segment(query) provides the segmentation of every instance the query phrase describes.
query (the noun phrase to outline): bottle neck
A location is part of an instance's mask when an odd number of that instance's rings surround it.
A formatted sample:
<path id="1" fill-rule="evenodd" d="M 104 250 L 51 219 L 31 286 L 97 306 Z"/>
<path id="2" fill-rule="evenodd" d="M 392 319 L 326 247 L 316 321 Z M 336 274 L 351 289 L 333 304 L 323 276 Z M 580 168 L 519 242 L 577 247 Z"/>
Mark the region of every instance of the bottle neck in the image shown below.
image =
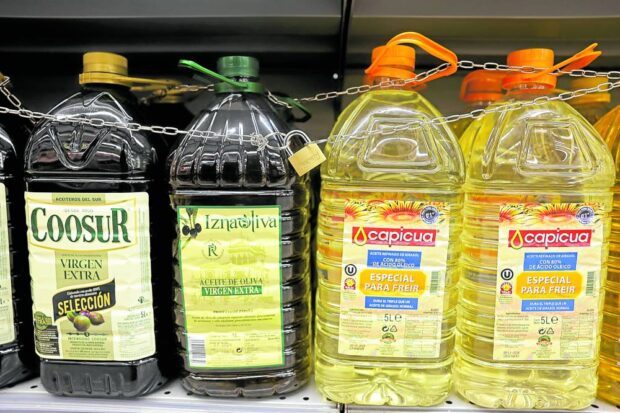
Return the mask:
<path id="1" fill-rule="evenodd" d="M 511 86 L 507 92 L 507 96 L 512 97 L 520 95 L 548 95 L 553 92 L 554 88 L 547 84 L 533 83 L 520 83 Z"/>
<path id="2" fill-rule="evenodd" d="M 244 83 L 248 87 L 239 87 L 235 85 L 225 82 L 220 82 L 215 84 L 215 94 L 238 93 L 245 93 L 264 94 L 264 88 L 260 82 L 258 77 L 247 77 L 235 76 L 231 78 L 239 83 Z"/>
<path id="3" fill-rule="evenodd" d="M 481 101 L 476 101 L 468 102 L 466 106 L 468 110 L 484 109 L 496 101 L 490 100 L 479 100 Z"/>
<path id="4" fill-rule="evenodd" d="M 403 79 L 395 77 L 379 76 L 381 77 L 377 77 L 373 78 L 372 86 L 377 85 L 378 85 L 382 83 L 383 82 L 402 80 Z M 394 86 L 389 86 L 381 87 L 380 90 L 415 90 L 415 89 L 408 85 L 392 85 Z"/>
<path id="5" fill-rule="evenodd" d="M 117 98 L 129 103 L 134 104 L 138 101 L 135 96 L 130 90 L 130 87 L 125 85 L 116 84 L 108 83 L 87 83 L 82 85 L 82 89 L 86 91 L 97 92 L 105 92 L 110 93 Z"/>

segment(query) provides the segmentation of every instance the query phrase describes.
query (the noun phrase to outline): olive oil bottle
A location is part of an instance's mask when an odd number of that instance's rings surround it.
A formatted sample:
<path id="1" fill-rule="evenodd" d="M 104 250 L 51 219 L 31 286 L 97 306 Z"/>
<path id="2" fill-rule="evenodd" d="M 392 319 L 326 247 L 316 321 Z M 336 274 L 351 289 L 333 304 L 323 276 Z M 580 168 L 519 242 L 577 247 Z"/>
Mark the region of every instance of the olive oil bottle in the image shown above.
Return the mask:
<path id="1" fill-rule="evenodd" d="M 308 381 L 311 368 L 310 254 L 309 208 L 310 204 L 309 179 L 296 174 L 289 163 L 283 135 L 289 131 L 289 127 L 270 104 L 259 81 L 258 60 L 245 56 L 226 56 L 217 60 L 218 74 L 189 61 L 180 62 L 218 79 L 214 98 L 189 126 L 190 131 L 210 132 L 206 137 L 190 133 L 180 139 L 167 160 L 172 202 L 177 214 L 175 310 L 180 354 L 183 358 L 182 385 L 195 394 L 226 397 L 248 396 L 255 397 L 284 393 L 297 389 Z M 267 136 L 268 146 L 259 147 L 247 138 L 253 135 Z"/>
<path id="2" fill-rule="evenodd" d="M 41 358 L 41 381 L 46 390 L 57 395 L 93 397 L 131 397 L 149 393 L 163 384 L 171 373 L 172 358 L 165 358 L 173 341 L 172 334 L 169 237 L 171 233 L 162 217 L 169 212 L 164 187 L 161 142 L 145 133 L 112 126 L 96 126 L 46 120 L 36 125 L 25 151 L 26 211 L 34 319 L 36 351 Z M 84 55 L 84 72 L 80 76 L 81 90 L 58 104 L 49 113 L 61 118 L 79 117 L 123 124 L 142 121 L 136 115 L 136 101 L 129 88 L 135 79 L 127 76 L 127 59 L 112 53 L 92 52 Z"/>
<path id="3" fill-rule="evenodd" d="M 31 323 L 32 317 L 32 304 L 30 296 L 30 284 L 27 261 L 23 194 L 24 190 L 22 169 L 24 143 L 30 131 L 27 123 L 21 119 L 5 115 L 0 115 L 0 387 L 16 383 L 38 373 L 38 359 L 35 354 Z M 0 81 L 5 80 L 0 73 Z M 6 104 L 2 98 L 1 104 Z"/>

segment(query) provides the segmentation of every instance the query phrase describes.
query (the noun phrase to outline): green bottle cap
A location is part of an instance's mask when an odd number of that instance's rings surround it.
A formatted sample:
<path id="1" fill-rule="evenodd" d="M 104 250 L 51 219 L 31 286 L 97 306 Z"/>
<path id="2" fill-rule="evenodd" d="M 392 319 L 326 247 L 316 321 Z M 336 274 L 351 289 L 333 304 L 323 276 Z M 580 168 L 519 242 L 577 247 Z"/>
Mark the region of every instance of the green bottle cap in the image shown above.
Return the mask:
<path id="1" fill-rule="evenodd" d="M 253 77 L 255 78 L 259 76 L 259 63 L 257 59 L 249 56 L 225 56 L 218 59 L 217 64 L 217 71 L 222 75 L 228 77 Z"/>

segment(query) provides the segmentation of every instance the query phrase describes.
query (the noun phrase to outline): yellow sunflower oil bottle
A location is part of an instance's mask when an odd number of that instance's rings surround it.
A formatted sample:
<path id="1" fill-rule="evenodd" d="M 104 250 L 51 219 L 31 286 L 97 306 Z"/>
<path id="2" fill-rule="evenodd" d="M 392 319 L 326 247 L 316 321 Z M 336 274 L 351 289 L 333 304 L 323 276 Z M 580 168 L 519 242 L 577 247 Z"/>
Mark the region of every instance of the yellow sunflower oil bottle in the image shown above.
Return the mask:
<path id="1" fill-rule="evenodd" d="M 466 105 L 466 111 L 469 112 L 485 108 L 494 102 L 502 98 L 503 94 L 502 84 L 502 80 L 505 76 L 505 72 L 501 71 L 483 70 L 477 70 L 469 73 L 463 80 L 460 91 L 460 98 Z M 470 151 L 471 141 L 462 139 L 464 133 L 467 128 L 472 122 L 474 118 L 464 118 L 450 124 L 450 125 L 458 139 L 466 161 Z"/>
<path id="2" fill-rule="evenodd" d="M 620 227 L 620 184 L 617 179 L 614 189 L 614 208 L 612 212 L 612 227 L 609 248 L 608 271 L 601 338 L 599 374 L 598 394 L 600 398 L 616 405 L 620 405 Z M 595 127 L 607 143 L 616 162 L 616 175 L 620 177 L 620 106 L 617 106 L 596 123 Z"/>
<path id="3" fill-rule="evenodd" d="M 600 91 L 602 92 L 591 93 L 568 100 L 568 103 L 572 106 L 592 124 L 594 124 L 610 110 L 611 94 L 607 91 Z M 604 77 L 580 77 L 573 79 L 570 83 L 570 90 L 576 90 L 593 88 L 603 83 L 607 83 L 608 79 Z"/>
<path id="4" fill-rule="evenodd" d="M 311 365 L 310 254 L 310 230 L 309 226 L 310 192 L 308 175 L 298 176 L 289 163 L 287 151 L 283 149 L 289 127 L 271 105 L 259 80 L 259 63 L 255 58 L 246 56 L 224 56 L 217 61 L 218 74 L 190 61 L 180 61 L 182 65 L 217 79 L 214 97 L 189 126 L 189 130 L 210 133 L 206 138 L 191 132 L 180 138 L 168 159 L 171 199 L 177 214 L 177 241 L 175 245 L 176 280 L 175 303 L 179 355 L 183 359 L 182 384 L 188 391 L 201 395 L 225 397 L 259 397 L 285 393 L 298 389 L 310 379 Z M 253 134 L 268 138 L 267 146 L 260 148 L 247 138 Z"/>
<path id="5" fill-rule="evenodd" d="M 172 284 L 172 268 L 169 247 L 172 229 L 162 219 L 169 211 L 164 176 L 164 155 L 160 140 L 143 132 L 104 125 L 103 121 L 127 127 L 130 122 L 143 122 L 137 115 L 137 103 L 129 87 L 138 80 L 127 75 L 127 59 L 114 53 L 90 52 L 83 56 L 84 71 L 80 76 L 81 90 L 54 106 L 49 113 L 59 118 L 81 117 L 98 120 L 88 125 L 46 119 L 35 126 L 25 149 L 26 216 L 36 352 L 41 358 L 41 381 L 46 390 L 57 395 L 85 397 L 132 397 L 147 394 L 162 386 L 173 373 Z"/>
<path id="6" fill-rule="evenodd" d="M 489 114 L 478 120 L 480 126 L 466 130 L 472 135 L 473 145 L 468 164 L 465 191 L 456 354 L 454 369 L 455 388 L 466 399 L 479 406 L 516 409 L 579 409 L 590 405 L 596 394 L 599 337 L 612 205 L 611 188 L 614 184 L 615 170 L 610 153 L 597 131 L 568 104 L 559 100 Z M 554 52 L 548 49 L 529 49 L 512 52 L 508 57 L 508 65 L 536 67 L 545 70 L 528 74 L 512 72 L 502 81 L 508 95 L 493 106 L 542 99 L 552 93 L 557 79 L 549 73 L 558 68 L 571 69 L 585 66 L 599 55 L 593 46 L 554 66 Z"/>
<path id="7" fill-rule="evenodd" d="M 436 108 L 416 91 L 392 88 L 366 92 L 348 106 L 336 122 L 327 145 L 328 161 L 322 166 L 322 183 L 319 216 L 317 265 L 319 278 L 316 307 L 316 383 L 321 393 L 331 400 L 342 403 L 407 406 L 438 404 L 446 398 L 451 388 L 451 370 L 456 312 L 459 242 L 462 201 L 461 186 L 464 180 L 464 162 L 455 136 L 446 124 L 422 124 L 415 128 L 383 134 L 388 129 L 441 116 Z M 374 83 L 389 79 L 408 79 L 413 77 L 415 50 L 403 44 L 417 45 L 437 57 L 450 63 L 452 69 L 433 77 L 445 76 L 455 72 L 456 55 L 418 33 L 404 33 L 393 38 L 389 43 L 374 50 L 372 64 L 366 71 Z"/>

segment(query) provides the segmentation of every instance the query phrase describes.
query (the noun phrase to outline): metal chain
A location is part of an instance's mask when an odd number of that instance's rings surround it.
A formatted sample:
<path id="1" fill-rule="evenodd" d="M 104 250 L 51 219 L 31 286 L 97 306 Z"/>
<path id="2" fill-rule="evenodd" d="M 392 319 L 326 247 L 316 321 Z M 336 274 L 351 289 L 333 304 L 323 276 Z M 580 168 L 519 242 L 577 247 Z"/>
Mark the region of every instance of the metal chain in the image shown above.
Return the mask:
<path id="1" fill-rule="evenodd" d="M 20 100 L 8 90 L 9 77 L 5 78 L 0 84 L 0 90 L 15 108 L 0 106 L 0 114 L 12 114 L 36 122 L 41 120 L 67 124 L 80 124 L 95 127 L 107 127 L 127 130 L 131 132 L 141 131 L 170 136 L 190 134 L 198 138 L 211 139 L 224 139 L 241 142 L 247 142 L 258 147 L 259 151 L 266 148 L 273 150 L 290 150 L 292 136 L 299 135 L 306 136 L 301 130 L 294 130 L 288 133 L 274 132 L 265 136 L 258 134 L 218 134 L 210 131 L 188 130 L 168 126 L 144 125 L 134 122 L 107 121 L 99 118 L 93 118 L 82 115 L 72 116 L 61 116 L 28 110 L 23 107 Z M 467 113 L 444 116 L 414 121 L 395 126 L 381 127 L 360 134 L 338 135 L 333 138 L 365 138 L 373 134 L 388 135 L 400 132 L 411 131 L 427 125 L 436 126 L 470 118 L 474 119 L 488 114 L 511 111 L 555 101 L 565 101 L 591 93 L 610 91 L 620 87 L 620 71 L 601 72 L 579 69 L 570 71 L 556 70 L 555 74 L 566 74 L 573 77 L 606 77 L 610 82 L 602 83 L 595 87 L 560 93 L 553 96 L 541 96 L 529 101 L 514 101 L 484 109 L 477 109 Z M 449 68 L 449 63 L 444 63 L 434 68 L 421 73 L 410 79 L 385 80 L 375 85 L 365 85 L 352 87 L 341 91 L 323 92 L 311 97 L 297 99 L 305 102 L 321 101 L 345 95 L 354 95 L 372 90 L 388 87 L 403 86 L 413 82 L 418 82 Z M 481 64 L 466 60 L 458 62 L 458 67 L 464 69 L 480 69 L 518 72 L 525 73 L 534 73 L 542 69 L 522 66 L 511 66 L 488 62 Z M 187 88 L 193 91 L 213 90 L 213 85 L 179 85 L 172 88 Z M 274 103 L 292 107 L 268 91 L 266 96 Z M 270 139 L 278 136 L 284 145 L 270 145 Z M 328 142 L 328 137 L 312 141 L 318 144 Z"/>
<path id="2" fill-rule="evenodd" d="M 18 97 L 11 92 L 10 87 L 10 77 L 2 74 L 0 85 L 0 91 L 15 108 L 19 109 L 23 109 L 22 103 Z M 34 119 L 29 119 L 33 124 L 35 123 Z"/>

